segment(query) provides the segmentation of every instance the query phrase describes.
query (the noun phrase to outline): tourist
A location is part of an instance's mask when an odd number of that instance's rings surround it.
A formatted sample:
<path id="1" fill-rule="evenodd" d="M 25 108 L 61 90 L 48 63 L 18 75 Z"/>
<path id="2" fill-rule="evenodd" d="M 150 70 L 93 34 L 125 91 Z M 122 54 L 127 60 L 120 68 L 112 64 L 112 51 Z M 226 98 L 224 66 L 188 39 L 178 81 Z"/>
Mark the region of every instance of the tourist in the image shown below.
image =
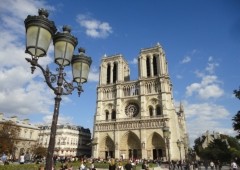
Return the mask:
<path id="1" fill-rule="evenodd" d="M 25 163 L 24 154 L 23 152 L 20 157 L 20 161 L 19 159 L 20 164 L 24 164 Z"/>
<path id="2" fill-rule="evenodd" d="M 149 169 L 149 166 L 147 160 L 144 160 L 142 165 L 142 169 L 147 170 Z"/>
<path id="3" fill-rule="evenodd" d="M 231 163 L 231 170 L 237 170 L 238 167 L 235 161 L 233 160 Z"/>
<path id="4" fill-rule="evenodd" d="M 128 160 L 126 165 L 124 166 L 125 170 L 132 170 L 133 167 L 130 160 Z"/>
<path id="5" fill-rule="evenodd" d="M 111 158 L 109 165 L 109 170 L 116 170 L 116 168 L 115 159 L 113 158 Z"/>

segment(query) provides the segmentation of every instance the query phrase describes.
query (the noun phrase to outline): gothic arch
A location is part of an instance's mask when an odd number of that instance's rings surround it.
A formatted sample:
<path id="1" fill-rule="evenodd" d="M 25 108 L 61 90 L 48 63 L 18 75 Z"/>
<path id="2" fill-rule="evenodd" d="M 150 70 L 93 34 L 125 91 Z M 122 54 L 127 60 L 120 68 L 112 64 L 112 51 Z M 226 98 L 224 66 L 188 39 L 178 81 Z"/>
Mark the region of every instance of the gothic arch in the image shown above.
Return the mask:
<path id="1" fill-rule="evenodd" d="M 102 138 L 101 142 L 99 144 L 100 152 L 100 156 L 101 158 L 105 158 L 105 159 L 109 157 L 114 157 L 115 146 L 114 142 L 111 137 L 107 134 L 106 135 L 106 136 Z"/>
<path id="2" fill-rule="evenodd" d="M 157 132 L 153 132 L 152 135 L 151 133 L 147 139 L 147 146 L 146 144 L 147 148 L 145 148 L 151 152 L 151 156 L 154 160 L 155 159 L 165 156 L 166 154 L 164 138 L 159 134 Z"/>
<path id="3" fill-rule="evenodd" d="M 119 146 L 120 153 L 125 155 L 127 159 L 134 158 L 141 158 L 141 142 L 139 138 L 134 132 L 130 131 L 129 131 L 125 133 L 120 140 L 121 142 Z"/>

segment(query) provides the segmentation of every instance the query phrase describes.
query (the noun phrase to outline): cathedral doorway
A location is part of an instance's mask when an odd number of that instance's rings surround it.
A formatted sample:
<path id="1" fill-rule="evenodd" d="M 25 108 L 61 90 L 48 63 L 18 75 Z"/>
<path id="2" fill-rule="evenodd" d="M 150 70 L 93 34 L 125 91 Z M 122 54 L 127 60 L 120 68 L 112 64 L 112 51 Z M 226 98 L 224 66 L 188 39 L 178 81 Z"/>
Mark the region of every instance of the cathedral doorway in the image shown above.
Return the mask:
<path id="1" fill-rule="evenodd" d="M 165 145 L 163 137 L 159 134 L 155 132 L 151 134 L 148 139 L 147 143 L 148 143 L 147 147 L 148 148 L 146 149 L 150 151 L 147 156 L 148 157 L 152 157 L 150 158 L 154 160 L 156 159 L 160 159 L 164 157 L 165 157 L 166 154 L 165 153 L 166 149 L 165 151 Z"/>
<path id="2" fill-rule="evenodd" d="M 163 153 L 162 149 L 153 149 L 153 160 L 155 160 L 163 157 Z"/>
<path id="3" fill-rule="evenodd" d="M 126 159 L 138 159 L 142 158 L 141 145 L 140 139 L 138 138 L 136 134 L 130 131 L 128 132 L 122 137 L 121 142 L 122 140 L 120 147 L 120 152 L 122 155 L 126 155 Z"/>

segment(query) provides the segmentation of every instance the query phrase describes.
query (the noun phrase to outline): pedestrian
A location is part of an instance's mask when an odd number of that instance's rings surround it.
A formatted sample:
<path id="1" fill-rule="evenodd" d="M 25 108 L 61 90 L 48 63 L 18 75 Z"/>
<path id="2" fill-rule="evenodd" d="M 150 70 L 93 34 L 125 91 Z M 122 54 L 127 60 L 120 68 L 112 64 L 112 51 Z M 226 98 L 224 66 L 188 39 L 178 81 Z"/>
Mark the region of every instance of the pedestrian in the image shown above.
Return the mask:
<path id="1" fill-rule="evenodd" d="M 210 165 L 211 170 L 214 170 L 215 166 L 214 162 L 212 161 L 211 160 Z"/>
<path id="2" fill-rule="evenodd" d="M 231 163 L 231 170 L 237 170 L 238 167 L 235 161 L 233 160 Z"/>
<path id="3" fill-rule="evenodd" d="M 1 158 L 2 161 L 4 165 L 5 165 L 7 161 L 7 157 L 5 153 L 4 152 Z"/>
<path id="4" fill-rule="evenodd" d="M 133 167 L 130 160 L 128 160 L 124 167 L 125 169 L 126 170 L 132 170 L 133 168 Z"/>
<path id="5" fill-rule="evenodd" d="M 148 166 L 147 160 L 144 160 L 143 164 L 142 165 L 142 169 L 147 170 L 149 169 L 149 164 Z"/>
<path id="6" fill-rule="evenodd" d="M 115 159 L 113 158 L 111 158 L 109 166 L 109 170 L 116 170 L 116 168 Z"/>
<path id="7" fill-rule="evenodd" d="M 24 154 L 23 152 L 20 157 L 20 162 L 19 160 L 20 164 L 24 164 L 25 161 Z"/>

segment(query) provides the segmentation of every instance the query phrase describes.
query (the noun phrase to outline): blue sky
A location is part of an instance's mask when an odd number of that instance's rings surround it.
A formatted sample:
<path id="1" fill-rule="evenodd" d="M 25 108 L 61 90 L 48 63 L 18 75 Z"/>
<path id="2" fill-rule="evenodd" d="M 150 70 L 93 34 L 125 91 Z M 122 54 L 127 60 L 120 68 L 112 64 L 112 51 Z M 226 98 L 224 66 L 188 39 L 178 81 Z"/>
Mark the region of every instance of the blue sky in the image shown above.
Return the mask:
<path id="1" fill-rule="evenodd" d="M 16 115 L 21 119 L 29 118 L 31 123 L 51 123 L 54 101 L 54 95 L 44 82 L 42 74 L 38 68 L 32 76 L 29 64 L 24 59 L 30 55 L 24 53 L 25 49 L 25 36 L 24 19 L 29 15 L 37 15 L 39 7 L 49 9 L 49 19 L 54 21 L 60 32 L 63 25 L 70 25 L 72 29 L 72 34 L 77 37 L 79 42 L 77 47 L 85 47 L 87 55 L 91 56 L 93 61 L 88 83 L 83 85 L 84 91 L 79 99 L 76 91 L 71 95 L 63 97 L 60 108 L 59 123 L 70 123 L 92 129 L 93 125 L 93 118 L 96 108 L 96 88 L 98 84 L 99 65 L 103 55 L 122 54 L 130 64 L 131 80 L 137 80 L 137 58 L 141 48 L 146 48 L 154 46 L 159 42 L 165 51 L 169 67 L 169 71 L 173 86 L 173 91 L 175 103 L 178 107 L 180 100 L 184 105 L 187 121 L 187 125 L 191 143 L 196 138 L 208 130 L 234 135 L 231 118 L 239 111 L 239 100 L 234 97 L 233 90 L 240 86 L 239 78 L 240 50 L 240 1 L 236 0 L 225 1 L 221 0 L 167 0 L 134 0 L 130 1 L 124 0 L 105 0 L 101 1 L 93 0 L 51 0 L 47 1 L 25 0 L 2 0 L 0 6 L 0 106 L 0 112 L 3 112 L 5 117 Z M 47 56 L 39 61 L 43 66 L 49 65 L 53 73 L 56 67 L 53 63 L 53 47 L 51 44 Z M 65 68 L 70 81 L 71 73 L 70 68 Z"/>

